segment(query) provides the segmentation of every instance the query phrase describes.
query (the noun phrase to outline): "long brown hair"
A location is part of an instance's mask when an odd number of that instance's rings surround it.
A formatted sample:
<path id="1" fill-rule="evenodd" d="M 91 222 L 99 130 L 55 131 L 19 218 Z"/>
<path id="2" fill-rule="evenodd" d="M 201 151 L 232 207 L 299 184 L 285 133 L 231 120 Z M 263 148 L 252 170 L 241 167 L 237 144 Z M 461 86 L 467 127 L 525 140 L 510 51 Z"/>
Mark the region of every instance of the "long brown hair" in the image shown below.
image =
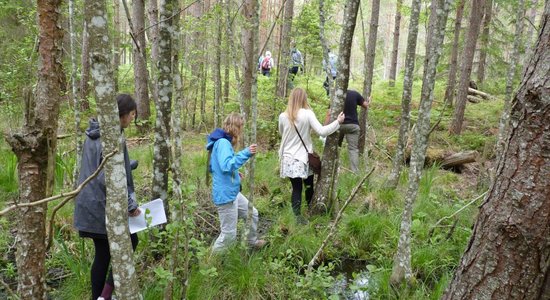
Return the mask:
<path id="1" fill-rule="evenodd" d="M 243 116 L 237 113 L 231 113 L 231 114 L 227 116 L 223 123 L 222 129 L 229 134 L 232 138 L 231 144 L 234 146 L 237 144 L 241 136 L 242 131 L 244 123 L 244 119 Z"/>
<path id="2" fill-rule="evenodd" d="M 290 122 L 294 123 L 297 117 L 298 110 L 302 108 L 310 109 L 307 99 L 307 94 L 305 90 L 301 88 L 294 88 L 291 92 L 288 101 L 286 111 L 285 111 L 287 115 Z"/>

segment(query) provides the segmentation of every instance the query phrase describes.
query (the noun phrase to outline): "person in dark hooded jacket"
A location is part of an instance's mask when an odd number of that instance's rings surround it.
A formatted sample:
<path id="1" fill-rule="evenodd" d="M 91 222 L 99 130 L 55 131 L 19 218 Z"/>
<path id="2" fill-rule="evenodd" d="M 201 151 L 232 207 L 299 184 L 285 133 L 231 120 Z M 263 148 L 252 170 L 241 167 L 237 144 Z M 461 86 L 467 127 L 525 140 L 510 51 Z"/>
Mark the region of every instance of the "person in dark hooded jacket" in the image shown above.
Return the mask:
<path id="1" fill-rule="evenodd" d="M 110 261 L 110 253 L 107 235 L 105 219 L 106 191 L 104 171 L 101 171 L 95 178 L 88 183 L 76 197 L 74 215 L 74 225 L 81 237 L 90 238 L 94 241 L 95 255 L 91 270 L 92 299 L 111 299 L 114 288 L 112 270 L 107 277 Z M 89 123 L 89 128 L 85 131 L 86 139 L 83 145 L 79 180 L 80 184 L 97 169 L 103 158 L 99 122 L 92 118 Z M 136 103 L 130 95 L 121 94 L 116 97 L 118 106 L 121 129 L 127 128 L 136 116 Z M 132 169 L 125 141 L 124 142 L 124 157 L 128 194 L 128 211 L 130 216 L 136 216 L 140 214 L 134 191 L 134 185 L 131 171 Z M 133 249 L 137 247 L 138 241 L 137 234 L 133 233 L 131 237 Z"/>
<path id="2" fill-rule="evenodd" d="M 238 218 L 246 219 L 248 210 L 248 200 L 240 191 L 241 178 L 238 169 L 252 156 L 256 153 L 256 145 L 254 144 L 235 154 L 232 146 L 236 145 L 241 135 L 244 121 L 241 115 L 233 113 L 224 120 L 223 129 L 217 128 L 208 136 L 206 149 L 210 152 L 210 161 L 208 167 L 209 172 L 212 173 L 213 180 L 212 187 L 212 199 L 217 208 L 220 221 L 221 231 L 213 246 L 213 252 L 219 252 L 227 248 L 236 238 Z M 257 232 L 258 214 L 257 210 L 253 208 L 251 227 L 247 239 L 249 246 L 253 248 L 261 248 L 266 242 L 257 238 Z"/>

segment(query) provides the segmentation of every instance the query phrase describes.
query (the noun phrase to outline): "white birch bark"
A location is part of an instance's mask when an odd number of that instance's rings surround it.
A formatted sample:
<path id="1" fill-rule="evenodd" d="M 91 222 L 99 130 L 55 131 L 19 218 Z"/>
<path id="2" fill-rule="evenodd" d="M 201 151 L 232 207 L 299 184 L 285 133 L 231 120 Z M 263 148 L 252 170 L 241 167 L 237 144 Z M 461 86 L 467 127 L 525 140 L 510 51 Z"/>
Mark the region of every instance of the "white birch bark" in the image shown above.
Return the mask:
<path id="1" fill-rule="evenodd" d="M 411 234 L 412 212 L 413 204 L 416 199 L 425 158 L 430 128 L 430 113 L 434 95 L 433 93 L 436 71 L 444 38 L 446 23 L 448 14 L 452 0 L 433 0 L 430 21 L 434 28 L 430 30 L 432 35 L 427 46 L 426 53 L 431 54 L 426 56 L 424 67 L 424 78 L 422 86 L 421 101 L 419 109 L 418 118 L 414 132 L 414 139 L 411 156 L 408 187 L 405 197 L 405 204 L 400 227 L 400 234 L 398 244 L 398 248 L 394 260 L 391 278 L 390 279 L 392 283 L 399 283 L 405 280 L 409 281 L 412 279 L 411 258 Z"/>
<path id="2" fill-rule="evenodd" d="M 113 74 L 110 65 L 111 61 L 110 52 L 110 40 L 108 32 L 108 22 L 106 0 L 90 0 L 85 3 L 85 12 L 87 28 L 90 36 L 90 54 L 91 70 L 98 109 L 98 117 L 101 128 L 102 148 L 105 154 L 115 150 L 119 151 L 105 166 L 106 202 L 106 225 L 111 256 L 111 262 L 116 294 L 119 299 L 141 299 L 133 259 L 133 253 L 128 231 L 128 196 L 124 163 L 123 146 L 124 138 L 121 131 L 117 105 L 115 100 L 116 94 L 113 83 Z"/>
<path id="3" fill-rule="evenodd" d="M 399 134 L 396 148 L 396 152 L 392 162 L 392 169 L 388 179 L 388 186 L 393 188 L 397 187 L 400 175 L 402 165 L 404 162 L 404 155 L 407 142 L 410 123 L 410 105 L 412 97 L 412 89 L 414 78 L 414 72 L 419 19 L 421 4 L 421 0 L 413 0 L 411 10 L 410 22 L 407 43 L 404 77 L 403 89 L 401 107 L 402 107 Z"/>

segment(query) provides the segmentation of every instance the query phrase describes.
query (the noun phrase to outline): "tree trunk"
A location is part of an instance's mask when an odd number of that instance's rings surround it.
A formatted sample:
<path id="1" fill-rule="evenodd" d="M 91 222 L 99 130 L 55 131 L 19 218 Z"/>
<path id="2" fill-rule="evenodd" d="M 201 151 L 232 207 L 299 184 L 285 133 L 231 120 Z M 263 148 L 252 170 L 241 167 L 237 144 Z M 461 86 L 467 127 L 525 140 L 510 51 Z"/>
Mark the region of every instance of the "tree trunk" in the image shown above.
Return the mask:
<path id="1" fill-rule="evenodd" d="M 414 133 L 415 135 L 412 148 L 409 176 L 407 191 L 405 197 L 405 204 L 400 227 L 400 235 L 398 243 L 398 248 L 394 260 L 390 281 L 394 284 L 400 283 L 404 280 L 410 281 L 413 275 L 411 267 L 411 230 L 412 208 L 418 192 L 419 183 L 425 159 L 429 133 L 430 129 L 430 113 L 434 95 L 433 91 L 435 83 L 435 77 L 438 63 L 444 38 L 447 18 L 450 6 L 452 0 L 432 0 L 432 7 L 430 17 L 430 27 L 431 36 L 429 40 L 430 43 L 426 45 L 426 58 L 424 64 L 424 74 L 418 118 Z"/>
<path id="2" fill-rule="evenodd" d="M 214 83 L 214 111 L 213 118 L 214 128 L 220 127 L 220 111 L 220 107 L 222 103 L 221 99 L 222 95 L 222 80 L 221 76 L 222 58 L 221 54 L 222 42 L 222 29 L 223 11 L 221 6 L 222 4 L 220 0 L 218 0 L 215 10 L 216 34 L 213 42 L 215 50 L 214 61 L 212 65 L 212 71 Z"/>
<path id="3" fill-rule="evenodd" d="M 135 89 L 134 93 L 136 97 L 138 118 L 142 120 L 147 120 L 150 116 L 148 84 L 148 76 L 146 56 L 147 58 L 145 34 L 144 30 L 145 26 L 145 5 L 144 0 L 132 0 L 133 33 L 134 39 L 132 43 L 133 49 L 134 77 Z"/>
<path id="4" fill-rule="evenodd" d="M 473 0 L 470 18 L 469 21 L 469 27 L 464 48 L 464 52 L 461 61 L 462 61 L 459 85 L 458 86 L 457 99 L 456 106 L 454 111 L 452 123 L 449 130 L 450 134 L 458 135 L 461 133 L 464 117 L 464 113 L 467 100 L 467 96 L 476 45 L 479 33 L 482 16 L 484 9 L 484 0 Z"/>
<path id="5" fill-rule="evenodd" d="M 242 13 L 245 23 L 244 27 L 242 30 L 242 39 L 244 56 L 242 61 L 243 77 L 243 91 L 244 111 L 246 120 L 250 120 L 250 113 L 251 97 L 253 81 L 253 73 L 257 71 L 256 62 L 258 60 L 257 53 L 254 52 L 253 29 L 252 30 L 253 17 L 255 9 L 255 0 L 245 0 L 242 9 Z"/>
<path id="6" fill-rule="evenodd" d="M 366 100 L 370 97 L 371 93 L 373 77 L 374 65 L 376 50 L 376 45 L 378 26 L 380 4 L 380 0 L 372 0 L 372 8 L 369 32 L 368 46 L 365 52 L 365 61 L 363 91 L 363 96 Z M 358 146 L 360 155 L 364 154 L 366 141 L 367 121 L 367 110 L 361 108 L 360 118 L 359 120 L 360 130 Z"/>
<path id="7" fill-rule="evenodd" d="M 401 106 L 402 108 L 399 135 L 395 155 L 393 159 L 392 169 L 388 181 L 388 187 L 397 187 L 400 175 L 401 167 L 404 161 L 404 154 L 407 142 L 410 123 L 410 105 L 412 97 L 412 89 L 414 78 L 414 71 L 416 55 L 416 48 L 418 32 L 418 27 L 421 4 L 421 0 L 414 0 L 412 3 L 409 30 L 407 41 L 406 57 L 403 89 Z"/>
<path id="8" fill-rule="evenodd" d="M 485 72 L 487 52 L 489 37 L 490 29 L 492 14 L 492 0 L 486 0 L 485 13 L 483 19 L 483 29 L 480 42 L 481 42 L 480 48 L 478 68 L 477 72 L 477 76 L 478 84 L 482 84 L 485 78 Z"/>
<path id="9" fill-rule="evenodd" d="M 288 70 L 290 58 L 290 44 L 292 25 L 294 5 L 294 0 L 287 0 L 284 3 L 284 10 L 282 34 L 281 53 L 281 57 L 278 62 L 278 71 L 277 92 L 276 97 L 283 99 L 286 97 L 287 93 Z"/>
<path id="10" fill-rule="evenodd" d="M 111 262 L 114 277 L 115 291 L 118 299 L 140 299 L 140 294 L 135 292 L 138 285 L 133 260 L 133 253 L 129 236 L 127 204 L 128 198 L 124 160 L 123 147 L 118 110 L 115 98 L 116 94 L 113 83 L 113 74 L 110 65 L 112 61 L 110 57 L 110 44 L 108 32 L 107 6 L 105 0 L 85 1 L 85 13 L 87 28 L 90 35 L 90 60 L 92 68 L 92 75 L 98 108 L 98 114 L 102 137 L 101 136 L 103 153 L 107 153 L 118 150 L 118 152 L 105 166 L 106 202 L 106 225 L 110 248 Z"/>
<path id="11" fill-rule="evenodd" d="M 171 18 L 174 4 L 173 0 L 160 0 L 159 5 L 159 10 L 160 20 L 164 20 L 159 25 L 159 47 L 157 87 L 158 95 L 158 99 L 156 103 L 156 112 L 155 133 L 153 157 L 153 168 L 152 199 L 162 198 L 168 211 L 168 183 L 169 161 L 170 150 L 169 146 L 170 136 L 170 120 L 173 84 L 172 80 L 172 65 L 171 61 L 172 53 L 172 32 L 173 30 Z"/>
<path id="12" fill-rule="evenodd" d="M 391 63 L 390 65 L 389 84 L 391 87 L 395 86 L 395 82 L 397 70 L 398 53 L 399 47 L 400 29 L 402 4 L 403 0 L 397 0 L 395 20 L 394 29 L 393 43 Z"/>
<path id="13" fill-rule="evenodd" d="M 453 39 L 449 69 L 449 73 L 446 91 L 445 92 L 445 103 L 452 107 L 454 98 L 456 81 L 457 66 L 458 54 L 460 46 L 459 44 L 461 28 L 462 21 L 465 3 L 465 0 L 460 0 L 457 4 L 456 14 Z"/>
<path id="14" fill-rule="evenodd" d="M 345 5 L 344 12 L 344 22 L 339 44 L 340 45 L 335 94 L 331 100 L 330 120 L 335 120 L 340 112 L 343 111 L 345 95 L 347 92 L 349 79 L 351 47 L 356 23 L 356 18 L 360 3 L 360 0 L 348 0 Z M 338 159 L 339 154 L 338 139 L 338 134 L 334 133 L 327 137 L 324 151 L 322 157 L 322 168 L 312 200 L 312 213 L 317 214 L 325 213 L 331 209 L 332 197 L 334 185 L 337 179 Z M 328 59 L 328 52 L 325 57 Z"/>
<path id="15" fill-rule="evenodd" d="M 74 166 L 73 177 L 72 181 L 75 187 L 77 186 L 77 182 L 79 175 L 80 162 L 82 151 L 82 146 L 79 139 L 82 136 L 80 126 L 81 121 L 79 100 L 78 89 L 76 79 L 77 74 L 76 49 L 76 35 L 74 25 L 74 18 L 75 14 L 74 12 L 75 0 L 69 0 L 69 26 L 70 42 L 71 74 L 71 80 L 73 108 L 74 112 L 75 122 L 75 131 L 76 157 Z"/>
<path id="16" fill-rule="evenodd" d="M 90 74 L 89 51 L 89 35 L 87 32 L 87 25 L 85 21 L 84 22 L 82 37 L 81 60 L 81 69 L 80 92 L 80 108 L 83 110 L 87 110 L 90 108 L 88 99 L 89 91 L 89 78 Z"/>
<path id="17" fill-rule="evenodd" d="M 63 32 L 60 22 L 61 0 L 39 0 L 37 4 L 37 25 L 39 32 L 39 38 L 38 50 L 39 54 L 38 81 L 35 92 L 34 104 L 29 97 L 26 107 L 25 123 L 21 133 L 14 134 L 6 138 L 18 160 L 19 203 L 30 203 L 44 198 L 52 194 L 55 164 L 55 156 L 57 145 L 57 134 L 59 110 L 62 94 L 63 73 L 62 64 L 62 48 Z M 46 299 L 46 279 L 45 268 L 46 246 L 46 223 L 47 205 L 42 204 L 20 209 L 17 219 L 16 254 L 16 261 L 18 276 L 18 293 L 21 299 Z"/>
<path id="18" fill-rule="evenodd" d="M 480 210 L 471 238 L 452 281 L 442 299 L 550 299 L 548 280 L 550 275 L 550 226 L 548 219 L 550 212 L 550 157 L 547 152 L 550 147 L 550 116 L 548 90 L 550 83 L 550 19 L 550 4 L 547 0 L 542 20 L 541 33 L 528 67 L 513 102 L 511 127 L 506 138 L 506 148 L 499 160 L 495 179 Z"/>
<path id="19" fill-rule="evenodd" d="M 118 76 L 119 72 L 118 72 L 120 64 L 120 48 L 121 50 L 120 43 L 121 32 L 120 23 L 120 1 L 114 1 L 114 11 L 113 20 L 114 24 L 113 37 L 113 75 L 115 91 L 119 91 L 119 80 Z M 82 135 L 78 134 L 76 135 L 80 137 Z"/>
<path id="20" fill-rule="evenodd" d="M 515 34 L 512 52 L 510 59 L 509 67 L 506 80 L 506 87 L 503 111 L 499 123 L 499 131 L 496 150 L 496 156 L 499 157 L 502 153 L 504 146 L 504 140 L 508 126 L 509 118 L 510 120 L 511 101 L 513 89 L 513 84 L 519 59 L 520 45 L 522 41 L 523 29 L 523 19 L 525 12 L 524 0 L 519 0 L 519 6 L 516 17 Z"/>
<path id="21" fill-rule="evenodd" d="M 149 4 L 147 13 L 148 15 L 149 23 L 151 24 L 151 28 L 148 29 L 148 34 L 151 45 L 151 77 L 153 89 L 152 94 L 153 100 L 155 104 L 158 102 L 158 85 L 156 80 L 158 76 L 159 48 L 159 25 L 155 25 L 159 23 L 158 10 L 158 0 L 148 0 Z"/>

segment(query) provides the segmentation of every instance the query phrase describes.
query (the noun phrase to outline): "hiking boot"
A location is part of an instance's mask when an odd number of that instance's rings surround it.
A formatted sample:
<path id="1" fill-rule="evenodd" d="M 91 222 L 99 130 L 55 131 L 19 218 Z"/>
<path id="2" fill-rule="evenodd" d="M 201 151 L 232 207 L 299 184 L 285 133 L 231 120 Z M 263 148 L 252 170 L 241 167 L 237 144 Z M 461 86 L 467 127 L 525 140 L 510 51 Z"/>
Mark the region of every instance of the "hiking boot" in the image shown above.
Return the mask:
<path id="1" fill-rule="evenodd" d="M 266 241 L 262 239 L 257 239 L 259 240 L 255 240 L 257 241 L 251 245 L 251 249 L 252 248 L 257 250 L 263 248 L 267 243 Z"/>

